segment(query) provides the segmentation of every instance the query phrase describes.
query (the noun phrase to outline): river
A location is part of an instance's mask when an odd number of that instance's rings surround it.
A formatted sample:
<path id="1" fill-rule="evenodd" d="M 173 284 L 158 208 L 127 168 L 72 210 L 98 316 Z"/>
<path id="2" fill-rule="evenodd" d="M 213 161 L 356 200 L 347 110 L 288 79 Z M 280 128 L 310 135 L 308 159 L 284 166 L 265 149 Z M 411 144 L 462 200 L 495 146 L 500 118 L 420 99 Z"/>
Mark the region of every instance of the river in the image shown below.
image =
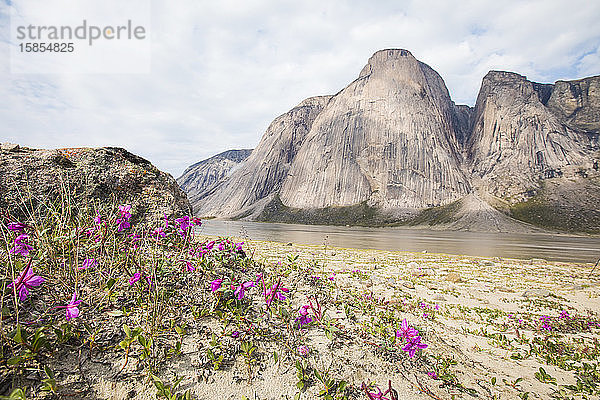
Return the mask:
<path id="1" fill-rule="evenodd" d="M 536 258 L 555 261 L 592 263 L 600 258 L 600 237 L 547 234 L 543 233 L 514 234 L 504 233 L 490 233 L 412 229 L 397 227 L 386 227 L 380 228 L 308 225 L 218 220 L 204 220 L 199 233 L 212 236 L 232 236 L 254 240 L 274 241 L 286 243 L 290 242 L 303 244 L 324 245 L 347 248 L 372 249 L 384 250 L 454 254 L 489 257 L 499 257 L 525 259 Z"/>

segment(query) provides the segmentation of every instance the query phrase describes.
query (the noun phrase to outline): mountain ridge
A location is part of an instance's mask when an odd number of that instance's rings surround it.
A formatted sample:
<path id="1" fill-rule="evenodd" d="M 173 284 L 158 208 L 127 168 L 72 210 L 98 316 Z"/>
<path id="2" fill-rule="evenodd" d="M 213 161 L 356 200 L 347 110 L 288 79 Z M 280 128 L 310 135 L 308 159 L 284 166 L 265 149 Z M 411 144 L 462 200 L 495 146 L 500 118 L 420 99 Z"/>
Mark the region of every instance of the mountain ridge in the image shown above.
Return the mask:
<path id="1" fill-rule="evenodd" d="M 600 76 L 547 84 L 532 82 L 522 75 L 505 71 L 490 71 L 484 78 L 474 107 L 454 104 L 441 76 L 428 65 L 417 60 L 407 49 L 385 49 L 373 54 L 356 79 L 334 95 L 309 98 L 274 120 L 245 164 L 216 186 L 200 201 L 192 201 L 196 213 L 203 216 L 311 223 L 319 219 L 341 224 L 369 224 L 368 215 L 379 215 L 372 218 L 374 225 L 392 223 L 409 224 L 426 210 L 462 201 L 462 221 L 472 221 L 464 215 L 471 207 L 474 214 L 484 209 L 479 200 L 495 197 L 508 204 L 493 218 L 505 229 L 508 225 L 504 218 L 523 217 L 513 208 L 534 198 L 544 189 L 548 199 L 559 199 L 558 193 L 548 193 L 548 187 L 559 188 L 564 180 L 582 180 L 580 188 L 596 187 L 591 182 L 598 177 L 598 136 L 600 126 Z M 582 213 L 590 216 L 594 226 L 580 226 L 581 230 L 600 230 L 598 210 L 581 201 Z M 526 222 L 557 229 L 562 226 L 545 226 L 544 221 L 529 218 Z M 543 183 L 550 178 L 558 183 L 548 186 Z M 487 209 L 487 219 L 494 213 Z M 515 229 L 523 227 L 515 221 Z"/>

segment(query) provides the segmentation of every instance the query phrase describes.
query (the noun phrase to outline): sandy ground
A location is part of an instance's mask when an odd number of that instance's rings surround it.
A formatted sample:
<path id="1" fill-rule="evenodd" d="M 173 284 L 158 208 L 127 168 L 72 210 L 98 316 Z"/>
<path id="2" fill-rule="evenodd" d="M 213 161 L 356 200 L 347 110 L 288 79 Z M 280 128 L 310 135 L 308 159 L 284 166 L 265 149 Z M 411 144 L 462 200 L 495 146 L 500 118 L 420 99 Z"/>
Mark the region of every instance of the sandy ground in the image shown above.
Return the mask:
<path id="1" fill-rule="evenodd" d="M 306 277 L 302 268 L 291 271 L 284 280 L 293 306 L 297 309 L 316 293 L 328 293 L 331 299 L 323 302 L 325 313 L 339 330 L 331 340 L 319 328 L 310 328 L 292 345 L 305 344 L 311 349 L 306 361 L 336 380 L 342 379 L 350 383 L 349 399 L 367 399 L 359 389 L 362 382 L 373 383 L 384 389 L 390 379 L 401 399 L 519 399 L 549 399 L 553 393 L 559 398 L 584 398 L 563 388 L 563 397 L 556 392 L 563 385 L 576 385 L 576 369 L 566 366 L 581 366 L 583 362 L 598 364 L 598 358 L 585 355 L 598 350 L 600 303 L 600 270 L 589 276 L 592 265 L 549 262 L 542 259 L 522 260 L 371 250 L 361 250 L 268 242 L 246 241 L 247 252 L 276 269 L 292 263 L 301 266 L 310 265 L 315 278 Z M 183 342 L 183 354 L 160 366 L 164 380 L 176 375 L 184 378 L 180 386 L 200 399 L 293 399 L 298 390 L 295 362 L 299 357 L 294 347 L 284 348 L 268 340 L 259 343 L 251 378 L 240 354 L 226 359 L 222 368 L 216 371 L 209 367 L 206 352 L 211 335 L 225 330 L 217 321 L 205 318 L 189 330 Z M 78 362 L 80 371 L 92 376 L 94 396 L 84 398 L 139 399 L 156 399 L 152 384 L 137 375 L 134 361 L 116 378 L 115 373 L 122 365 L 122 354 L 90 362 L 84 351 Z M 417 328 L 429 347 L 412 359 L 385 338 L 394 336 L 394 330 L 381 331 L 384 322 L 400 321 L 404 318 Z M 312 377 L 300 399 L 317 399 L 321 385 Z M 526 342 L 539 337 L 538 345 L 555 343 L 536 354 Z M 223 335 L 222 345 L 230 349 L 239 349 L 239 340 Z M 544 352 L 564 355 L 566 362 L 544 360 Z M 557 385 L 535 378 L 541 366 Z M 541 328 L 540 317 L 549 316 L 550 331 Z M 559 317 L 565 310 L 570 317 Z"/>

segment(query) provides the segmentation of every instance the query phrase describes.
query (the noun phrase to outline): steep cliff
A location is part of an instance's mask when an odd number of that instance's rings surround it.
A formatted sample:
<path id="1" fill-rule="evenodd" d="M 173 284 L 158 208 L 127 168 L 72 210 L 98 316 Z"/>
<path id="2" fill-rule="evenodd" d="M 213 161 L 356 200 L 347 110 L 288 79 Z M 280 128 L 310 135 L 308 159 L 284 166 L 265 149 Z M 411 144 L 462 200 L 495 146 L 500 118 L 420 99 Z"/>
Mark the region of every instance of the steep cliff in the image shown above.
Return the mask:
<path id="1" fill-rule="evenodd" d="M 208 159 L 199 162 L 187 168 L 177 181 L 181 188 L 186 192 L 191 203 L 195 204 L 199 202 L 211 191 L 212 187 L 219 184 L 233 173 L 237 169 L 241 166 L 251 153 L 252 149 L 244 149 L 240 150 L 229 150 L 216 155 Z"/>
<path id="2" fill-rule="evenodd" d="M 133 208 L 133 219 L 142 222 L 154 223 L 161 221 L 165 214 L 169 217 L 187 215 L 191 212 L 191 206 L 185 194 L 179 187 L 171 175 L 160 171 L 148 161 L 121 148 L 69 148 L 53 150 L 34 149 L 3 145 L 0 151 L 0 209 L 7 211 L 15 217 L 27 220 L 33 212 L 47 212 L 57 203 L 71 202 L 75 213 L 79 207 L 93 207 L 100 204 L 111 204 L 116 207 L 120 204 L 131 204 Z"/>
<path id="3" fill-rule="evenodd" d="M 460 167 L 461 161 L 456 142 L 454 107 L 442 78 L 427 65 L 418 61 L 407 50 L 382 50 L 373 55 L 356 80 L 332 98 L 315 120 L 309 133 L 292 164 L 288 178 L 284 181 L 280 196 L 286 206 L 297 208 L 317 208 L 354 205 L 365 201 L 380 208 L 413 209 L 442 205 L 459 199 L 470 191 L 470 186 Z"/>
<path id="4" fill-rule="evenodd" d="M 275 119 L 268 128 L 260 142 L 241 168 L 237 169 L 233 174 L 206 194 L 202 201 L 193 204 L 196 213 L 205 216 L 220 216 L 237 217 L 251 214 L 260 210 L 279 190 L 283 181 L 287 177 L 290 166 L 310 129 L 314 120 L 332 96 L 321 96 L 306 99 L 293 109 Z"/>

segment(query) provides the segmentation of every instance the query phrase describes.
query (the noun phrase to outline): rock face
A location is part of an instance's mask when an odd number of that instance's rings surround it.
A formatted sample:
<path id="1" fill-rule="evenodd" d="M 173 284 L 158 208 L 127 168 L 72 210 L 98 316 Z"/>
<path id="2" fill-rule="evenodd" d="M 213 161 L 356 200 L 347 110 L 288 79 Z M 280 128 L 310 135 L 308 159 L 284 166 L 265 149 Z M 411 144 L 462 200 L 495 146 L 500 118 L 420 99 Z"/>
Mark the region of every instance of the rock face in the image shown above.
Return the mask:
<path id="1" fill-rule="evenodd" d="M 224 182 L 207 195 L 202 202 L 194 204 L 194 209 L 197 214 L 207 216 L 230 216 L 251 215 L 261 211 L 265 204 L 273 199 L 273 195 L 279 191 L 284 180 L 288 175 L 289 168 L 310 129 L 314 120 L 332 96 L 321 96 L 307 99 L 291 110 L 275 119 L 268 128 L 260 142 L 241 168 L 236 171 Z"/>
<path id="2" fill-rule="evenodd" d="M 310 98 L 274 121 L 244 165 L 207 191 L 202 200 L 194 203 L 195 213 L 205 216 L 291 222 L 376 225 L 395 223 L 441 224 L 451 229 L 464 229 L 482 219 L 493 230 L 523 230 L 525 225 L 510 218 L 514 217 L 541 226 L 571 230 L 600 231 L 600 194 L 590 194 L 590 201 L 581 201 L 566 192 L 575 186 L 577 194 L 600 186 L 598 139 L 600 131 L 600 76 L 553 84 L 534 83 L 515 73 L 492 71 L 485 76 L 474 108 L 452 102 L 442 78 L 430 67 L 414 58 L 408 50 L 392 49 L 375 52 L 354 82 L 335 95 Z M 567 223 L 565 218 L 549 223 L 542 215 L 555 214 L 565 207 L 584 224 Z"/>
<path id="3" fill-rule="evenodd" d="M 244 161 L 248 158 L 252 151 L 251 149 L 243 149 L 241 150 L 229 150 L 197 163 L 187 168 L 184 172 L 181 177 L 177 178 L 177 182 L 180 186 L 187 194 L 192 204 L 199 203 L 211 190 L 215 186 L 219 184 L 236 170 L 242 166 Z"/>
<path id="4" fill-rule="evenodd" d="M 51 203 L 61 199 L 69 198 L 75 210 L 100 204 L 116 206 L 120 204 L 132 204 L 133 221 L 153 223 L 162 220 L 164 213 L 169 217 L 187 215 L 191 212 L 191 206 L 185 194 L 179 187 L 171 175 L 160 171 L 148 161 L 120 148 L 75 148 L 47 150 L 13 147 L 9 150 L 2 146 L 0 153 L 0 208 L 9 212 L 15 218 L 28 219 L 28 212 L 46 212 Z"/>
<path id="5" fill-rule="evenodd" d="M 514 203 L 526 200 L 541 187 L 541 182 L 545 179 L 567 176 L 573 176 L 580 167 L 592 168 L 592 160 L 589 156 L 589 150 L 592 146 L 591 137 L 577 131 L 562 123 L 560 119 L 567 120 L 566 113 L 562 113 L 563 108 L 555 106 L 554 110 L 560 111 L 561 115 L 554 114 L 553 109 L 544 105 L 550 91 L 553 104 L 566 104 L 569 100 L 561 101 L 565 96 L 555 94 L 551 85 L 541 85 L 530 82 L 523 76 L 514 73 L 493 71 L 485 75 L 477 100 L 472 132 L 468 144 L 469 160 L 476 186 L 496 196 Z"/>
<path id="6" fill-rule="evenodd" d="M 461 160 L 457 149 L 454 108 L 442 78 L 427 65 L 418 61 L 407 50 L 383 50 L 373 55 L 356 80 L 331 99 L 315 120 L 309 133 L 293 162 L 280 194 L 283 205 L 296 208 L 321 208 L 335 206 L 348 206 L 364 202 L 382 208 L 413 209 L 442 205 L 456 200 L 470 192 L 470 186 L 460 167 Z"/>

